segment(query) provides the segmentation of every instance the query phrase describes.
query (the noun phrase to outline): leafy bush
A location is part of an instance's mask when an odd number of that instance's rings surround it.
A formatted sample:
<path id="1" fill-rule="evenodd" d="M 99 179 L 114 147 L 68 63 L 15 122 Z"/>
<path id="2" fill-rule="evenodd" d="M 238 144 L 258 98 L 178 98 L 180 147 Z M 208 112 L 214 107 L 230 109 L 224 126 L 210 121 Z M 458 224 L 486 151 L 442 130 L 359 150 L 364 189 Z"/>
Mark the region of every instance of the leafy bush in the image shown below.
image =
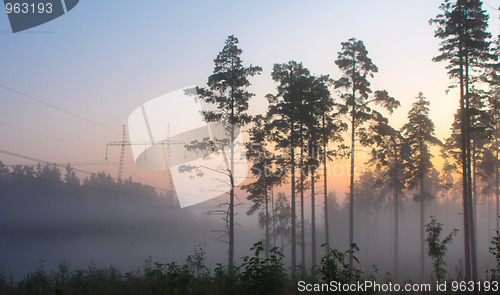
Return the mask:
<path id="1" fill-rule="evenodd" d="M 157 261 L 151 265 L 151 260 L 148 260 L 144 269 L 144 273 L 148 294 L 185 294 L 187 289 L 189 288 L 189 284 L 192 280 L 193 276 L 186 264 L 181 266 L 174 262 L 163 264 Z"/>
<path id="2" fill-rule="evenodd" d="M 492 246 L 489 248 L 489 252 L 495 256 L 497 264 L 495 269 L 491 269 L 492 274 L 494 279 L 498 279 L 498 278 L 500 274 L 500 234 L 497 230 L 496 232 L 496 236 L 493 237 L 491 243 Z"/>
<path id="3" fill-rule="evenodd" d="M 263 242 L 259 242 L 255 243 L 251 249 L 255 253 L 253 257 L 247 256 L 243 258 L 243 263 L 241 266 L 242 271 L 241 272 L 240 277 L 244 289 L 250 294 L 284 294 L 286 289 L 287 277 L 286 271 L 284 267 L 283 260 L 284 255 L 277 247 L 271 248 L 269 258 L 264 258 L 260 256 L 264 251 Z"/>
<path id="4" fill-rule="evenodd" d="M 52 280 L 49 278 L 44 269 L 44 261 L 42 260 L 39 264 L 38 269 L 34 272 L 27 275 L 22 281 L 17 284 L 16 288 L 17 294 L 29 294 L 38 295 L 49 294 L 53 294 L 54 290 L 52 286 Z"/>
<path id="5" fill-rule="evenodd" d="M 440 233 L 441 235 L 443 225 L 437 222 L 436 218 L 433 216 L 431 216 L 431 220 L 425 227 L 427 234 L 426 243 L 427 241 L 427 252 L 429 256 L 433 259 L 433 266 L 436 277 L 439 283 L 443 280 L 446 274 L 444 257 L 446 253 L 447 249 L 447 244 L 451 243 L 454 235 L 459 231 L 455 229 L 441 241 L 440 238 Z"/>
<path id="6" fill-rule="evenodd" d="M 363 277 L 364 273 L 361 269 L 357 268 L 354 263 L 359 264 L 359 259 L 354 255 L 359 251 L 359 247 L 354 243 L 352 245 L 352 250 L 349 250 L 342 252 L 336 249 L 330 249 L 327 255 L 324 256 L 321 261 L 321 265 L 319 269 L 319 276 L 321 281 L 328 284 L 333 281 L 343 284 L 361 282 L 366 281 Z M 375 280 L 373 273 L 377 273 L 377 268 L 373 265 L 373 272 L 368 276 L 367 280 Z M 353 265 L 351 269 L 349 265 L 349 257 L 351 254 L 353 258 Z M 370 291 L 366 291 L 362 294 L 370 294 Z M 350 292 L 345 293 L 350 295 Z"/>
<path id="7" fill-rule="evenodd" d="M 87 269 L 71 270 L 67 260 L 60 264 L 57 272 L 47 273 L 44 269 L 43 261 L 35 272 L 29 274 L 13 288 L 12 283 L 8 283 L 6 277 L 0 273 L 0 295 L 25 294 L 53 294 L 60 295 L 64 294 L 81 295 L 145 294 L 150 295 L 162 294 L 171 295 L 196 294 L 200 295 L 205 294 L 227 295 L 238 294 L 244 295 L 277 294 L 287 294 L 296 292 L 296 284 L 289 277 L 283 261 L 284 256 L 280 248 L 276 247 L 270 250 L 268 258 L 265 256 L 263 242 L 257 242 L 250 248 L 254 255 L 242 257 L 242 265 L 229 268 L 225 265 L 218 264 L 212 275 L 206 264 L 206 253 L 203 247 L 199 246 L 194 249 L 194 254 L 188 256 L 184 265 L 176 262 L 164 263 L 153 261 L 151 257 L 146 259 L 144 269 L 125 273 L 112 266 L 98 268 L 95 264 L 91 264 Z M 322 258 L 321 265 L 301 274 L 301 280 L 311 283 L 336 281 L 342 283 L 364 282 L 364 278 L 374 280 L 373 276 L 364 274 L 357 266 L 359 262 L 355 255 L 360 249 L 353 243 L 353 251 L 342 252 L 332 248 L 327 255 Z M 351 253 L 356 266 L 349 268 L 348 261 Z"/>

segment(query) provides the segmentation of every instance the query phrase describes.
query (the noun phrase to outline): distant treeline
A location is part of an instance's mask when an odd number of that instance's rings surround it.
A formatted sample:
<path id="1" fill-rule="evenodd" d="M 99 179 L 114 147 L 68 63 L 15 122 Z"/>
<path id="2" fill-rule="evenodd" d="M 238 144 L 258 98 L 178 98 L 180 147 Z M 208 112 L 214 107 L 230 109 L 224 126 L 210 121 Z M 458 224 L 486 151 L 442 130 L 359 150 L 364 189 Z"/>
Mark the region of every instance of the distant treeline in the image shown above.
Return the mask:
<path id="1" fill-rule="evenodd" d="M 65 167 L 64 173 L 54 164 L 48 164 L 43 165 L 39 163 L 35 166 L 31 165 L 19 165 L 7 166 L 0 160 L 0 189 L 4 191 L 7 190 L 13 193 L 20 192 L 52 191 L 79 192 L 90 192 L 96 189 L 113 193 L 118 193 L 141 196 L 156 197 L 169 197 L 168 193 L 159 192 L 153 187 L 148 185 L 144 185 L 139 182 L 134 182 L 131 177 L 124 180 L 116 180 L 108 174 L 103 171 L 93 173 L 81 181 L 70 164 Z"/>

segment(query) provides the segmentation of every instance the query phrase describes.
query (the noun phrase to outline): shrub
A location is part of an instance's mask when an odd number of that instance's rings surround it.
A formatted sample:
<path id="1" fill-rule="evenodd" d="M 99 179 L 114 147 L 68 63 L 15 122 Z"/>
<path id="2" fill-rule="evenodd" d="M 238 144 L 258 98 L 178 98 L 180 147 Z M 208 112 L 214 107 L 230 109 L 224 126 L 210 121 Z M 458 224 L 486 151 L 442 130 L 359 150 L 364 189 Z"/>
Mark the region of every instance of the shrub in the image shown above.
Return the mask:
<path id="1" fill-rule="evenodd" d="M 284 267 L 283 260 L 284 255 L 277 247 L 271 248 L 269 258 L 265 258 L 261 257 L 264 251 L 263 242 L 256 242 L 251 249 L 255 252 L 253 257 L 247 256 L 243 257 L 243 263 L 241 267 L 242 270 L 240 276 L 244 289 L 250 294 L 284 294 L 286 289 L 287 277 L 286 271 Z"/>

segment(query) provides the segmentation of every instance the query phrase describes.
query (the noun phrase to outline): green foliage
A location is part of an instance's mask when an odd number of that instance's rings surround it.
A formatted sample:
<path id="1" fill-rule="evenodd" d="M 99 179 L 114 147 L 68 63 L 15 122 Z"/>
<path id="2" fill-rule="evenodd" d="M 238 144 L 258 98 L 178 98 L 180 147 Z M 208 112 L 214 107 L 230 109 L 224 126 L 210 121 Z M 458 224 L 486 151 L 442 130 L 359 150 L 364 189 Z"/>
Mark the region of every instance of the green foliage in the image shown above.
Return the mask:
<path id="1" fill-rule="evenodd" d="M 287 276 L 286 271 L 284 267 L 283 260 L 284 255 L 277 247 L 271 248 L 269 258 L 260 257 L 264 250 L 262 242 L 256 242 L 251 249 L 255 253 L 253 257 L 247 256 L 243 257 L 243 263 L 241 266 L 240 280 L 241 279 L 243 288 L 250 294 L 283 294 L 286 288 Z"/>
<path id="2" fill-rule="evenodd" d="M 241 293 L 241 289 L 239 283 L 238 277 L 239 271 L 239 267 L 234 266 L 230 269 L 227 265 L 226 267 L 218 262 L 214 272 L 213 286 L 213 290 L 214 290 L 213 294 L 221 294 L 228 295 L 232 294 Z"/>
<path id="3" fill-rule="evenodd" d="M 188 256 L 187 261 L 187 265 L 191 278 L 190 289 L 193 294 L 203 294 L 206 290 L 210 289 L 212 282 L 212 278 L 210 274 L 210 270 L 206 264 L 206 252 L 203 246 L 198 245 L 194 250 L 194 254 Z"/>
<path id="4" fill-rule="evenodd" d="M 194 274 L 195 278 L 200 279 L 202 279 L 210 276 L 210 272 L 207 266 L 206 265 L 206 252 L 204 248 L 204 246 L 198 245 L 198 247 L 194 248 L 194 254 L 188 256 L 187 260 L 187 264 L 190 271 Z"/>
<path id="5" fill-rule="evenodd" d="M 365 281 L 364 272 L 353 264 L 352 268 L 349 265 L 349 256 L 352 255 L 353 261 L 359 265 L 359 261 L 355 254 L 359 251 L 359 247 L 354 242 L 349 250 L 342 252 L 336 249 L 332 249 L 322 258 L 319 270 L 319 278 L 324 284 L 333 281 L 344 284 L 356 282 L 361 282 Z M 368 280 L 376 280 L 372 274 L 377 272 L 377 268 L 373 265 L 373 273 L 367 277 Z M 321 246 L 325 247 L 325 244 Z M 365 292 L 364 294 L 370 294 Z"/>
<path id="6" fill-rule="evenodd" d="M 361 280 L 362 271 L 359 269 L 354 267 L 349 269 L 348 257 L 352 252 L 353 259 L 357 264 L 359 261 L 355 255 L 355 253 L 359 251 L 359 247 L 355 244 L 351 246 L 352 250 L 348 250 L 344 252 L 342 252 L 336 249 L 330 249 L 327 255 L 324 256 L 321 261 L 321 265 L 319 270 L 320 278 L 323 282 L 327 282 L 334 281 L 342 283 L 346 283 Z"/>
<path id="7" fill-rule="evenodd" d="M 151 264 L 151 260 L 148 260 L 144 269 L 144 274 L 148 289 L 151 294 L 184 294 L 189 285 L 190 281 L 192 280 L 193 276 L 187 265 L 179 265 L 175 262 L 163 264 L 157 261 Z"/>
<path id="8" fill-rule="evenodd" d="M 194 251 L 194 255 L 189 255 L 185 264 L 181 265 L 175 262 L 167 263 L 153 262 L 151 258 L 146 259 L 142 275 L 140 271 L 124 273 L 113 266 L 99 268 L 92 264 L 86 269 L 70 271 L 69 263 L 66 261 L 60 264 L 58 273 L 47 274 L 42 263 L 36 271 L 27 275 L 24 279 L 17 284 L 15 290 L 9 287 L 3 276 L 0 276 L 0 294 L 90 294 L 94 295 L 101 294 L 105 295 L 120 294 L 166 294 L 170 295 L 183 294 L 212 294 L 212 278 L 205 262 L 205 250 L 199 245 Z M 234 294 L 232 293 L 215 293 L 218 294 Z"/>
<path id="9" fill-rule="evenodd" d="M 436 218 L 433 216 L 431 216 L 431 220 L 425 227 L 427 234 L 426 243 L 427 241 L 427 252 L 429 256 L 433 259 L 433 264 L 434 272 L 439 283 L 444 279 L 446 274 L 446 270 L 444 267 L 446 264 L 444 260 L 445 255 L 447 250 L 447 244 L 451 243 L 454 235 L 459 231 L 455 228 L 451 233 L 446 236 L 444 240 L 440 241 L 440 236 L 442 232 L 443 225 L 437 222 Z"/>
<path id="10" fill-rule="evenodd" d="M 491 270 L 494 276 L 498 278 L 500 274 L 500 234 L 497 230 L 496 232 L 496 236 L 493 237 L 491 243 L 491 247 L 489 248 L 489 252 L 494 255 L 497 263 L 496 268 Z"/>

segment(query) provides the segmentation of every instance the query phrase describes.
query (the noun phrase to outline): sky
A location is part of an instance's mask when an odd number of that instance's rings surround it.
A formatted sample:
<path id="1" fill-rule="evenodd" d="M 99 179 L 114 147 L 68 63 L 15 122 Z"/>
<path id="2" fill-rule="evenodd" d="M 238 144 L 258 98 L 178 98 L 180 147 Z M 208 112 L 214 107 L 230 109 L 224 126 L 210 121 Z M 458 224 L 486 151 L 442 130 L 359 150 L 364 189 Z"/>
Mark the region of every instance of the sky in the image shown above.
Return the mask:
<path id="1" fill-rule="evenodd" d="M 221 49 L 227 36 L 233 34 L 239 39 L 245 64 L 260 65 L 263 69 L 262 75 L 252 79 L 251 89 L 256 95 L 250 103 L 250 112 L 254 114 L 265 112 L 266 106 L 265 94 L 275 92 L 275 85 L 270 76 L 273 64 L 299 60 L 315 74 L 328 74 L 337 79 L 340 74 L 334 63 L 341 43 L 352 37 L 363 40 L 373 61 L 380 70 L 372 81 L 372 90 L 385 89 L 403 105 L 389 119 L 397 128 L 404 124 L 408 110 L 420 90 L 431 101 L 431 118 L 435 122 L 437 136 L 442 139 L 448 136 L 453 114 L 458 106 L 457 93 L 444 93 L 450 84 L 444 63 L 435 63 L 430 59 L 438 53 L 439 41 L 433 37 L 434 28 L 428 24 L 429 19 L 436 16 L 441 1 L 370 1 L 364 0 L 342 1 L 150 1 L 86 0 L 79 3 L 73 10 L 51 22 L 29 30 L 12 34 L 5 11 L 0 12 L 0 41 L 2 46 L 0 82 L 0 150 L 62 164 L 69 163 L 85 171 L 105 170 L 116 177 L 118 169 L 119 147 L 109 148 L 109 159 L 105 160 L 106 142 L 122 140 L 122 126 L 135 108 L 160 95 L 192 85 L 204 85 L 213 70 L 213 60 Z M 132 175 L 135 180 L 161 187 L 165 186 L 165 173 L 146 171 L 134 167 L 131 151 L 127 149 L 124 176 Z M 490 15 L 490 31 L 496 36 L 499 32 L 499 12 L 492 7 L 500 7 L 500 1 L 487 0 L 484 7 Z M 32 164 L 32 161 L 0 154 L 0 159 L 8 164 Z M 330 183 L 341 191 L 347 188 L 341 178 Z"/>

